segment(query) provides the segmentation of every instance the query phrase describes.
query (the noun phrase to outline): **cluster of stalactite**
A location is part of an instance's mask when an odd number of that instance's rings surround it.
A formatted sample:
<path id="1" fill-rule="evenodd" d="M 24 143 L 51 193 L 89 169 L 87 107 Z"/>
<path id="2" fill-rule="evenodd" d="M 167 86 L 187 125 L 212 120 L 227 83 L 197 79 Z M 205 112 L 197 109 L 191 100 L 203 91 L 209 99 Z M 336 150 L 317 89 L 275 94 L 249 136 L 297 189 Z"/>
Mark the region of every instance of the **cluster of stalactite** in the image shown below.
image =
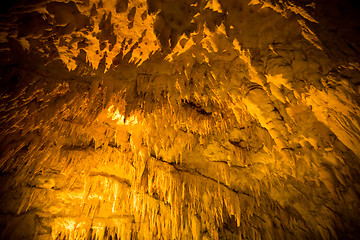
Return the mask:
<path id="1" fill-rule="evenodd" d="M 8 15 L 6 39 L 1 39 L 0 146 L 1 193 L 0 206 L 0 239 L 319 239 L 356 238 L 359 225 L 360 124 L 359 91 L 360 67 L 358 60 L 359 48 L 342 33 L 327 31 L 328 19 L 320 12 L 327 7 L 315 2 L 277 1 L 230 1 L 226 0 L 192 1 L 99 1 L 42 2 L 12 8 Z"/>

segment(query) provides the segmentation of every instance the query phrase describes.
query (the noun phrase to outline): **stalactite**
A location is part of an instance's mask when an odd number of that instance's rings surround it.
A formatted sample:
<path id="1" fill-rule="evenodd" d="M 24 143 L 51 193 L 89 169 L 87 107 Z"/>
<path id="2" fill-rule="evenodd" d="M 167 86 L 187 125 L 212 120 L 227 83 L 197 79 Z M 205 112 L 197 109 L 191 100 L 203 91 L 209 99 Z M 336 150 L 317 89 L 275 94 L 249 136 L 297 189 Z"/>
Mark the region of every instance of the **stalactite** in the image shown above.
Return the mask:
<path id="1" fill-rule="evenodd" d="M 332 0 L 325 3 L 316 0 L 298 1 L 241 0 L 139 1 L 40 1 L 32 3 L 11 2 L 2 10 L 0 44 L 0 239 L 356 239 L 358 234 L 360 153 L 359 94 L 359 40 L 357 7 L 349 1 Z"/>

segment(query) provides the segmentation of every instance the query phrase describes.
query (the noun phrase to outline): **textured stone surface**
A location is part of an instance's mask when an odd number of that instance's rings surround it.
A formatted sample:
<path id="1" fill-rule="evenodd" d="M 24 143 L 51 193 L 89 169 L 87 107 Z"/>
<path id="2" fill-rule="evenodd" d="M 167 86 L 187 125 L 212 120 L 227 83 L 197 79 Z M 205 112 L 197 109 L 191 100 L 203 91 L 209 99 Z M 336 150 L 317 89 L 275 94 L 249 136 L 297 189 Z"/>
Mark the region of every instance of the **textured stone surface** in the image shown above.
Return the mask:
<path id="1" fill-rule="evenodd" d="M 0 168 L 1 172 L 0 239 L 293 239 L 356 239 L 359 234 L 360 195 L 360 97 L 359 29 L 358 6 L 348 1 L 207 0 L 166 1 L 156 0 L 45 1 L 23 0 L 5 4 L 1 12 L 0 58 L 1 65 L 0 120 Z"/>

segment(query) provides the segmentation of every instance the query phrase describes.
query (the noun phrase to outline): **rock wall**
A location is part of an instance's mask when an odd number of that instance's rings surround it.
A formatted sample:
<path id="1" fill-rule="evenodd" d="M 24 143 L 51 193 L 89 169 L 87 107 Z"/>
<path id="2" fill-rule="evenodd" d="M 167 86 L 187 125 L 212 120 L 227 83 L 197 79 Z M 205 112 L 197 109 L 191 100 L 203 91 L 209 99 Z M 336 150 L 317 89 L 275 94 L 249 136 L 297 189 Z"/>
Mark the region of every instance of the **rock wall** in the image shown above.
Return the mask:
<path id="1" fill-rule="evenodd" d="M 359 234 L 360 194 L 360 60 L 358 4 L 346 1 L 298 0 L 184 0 L 85 0 L 63 1 L 23 0 L 8 3 L 2 7 L 0 45 L 1 78 L 0 99 L 0 239 L 356 239 Z"/>

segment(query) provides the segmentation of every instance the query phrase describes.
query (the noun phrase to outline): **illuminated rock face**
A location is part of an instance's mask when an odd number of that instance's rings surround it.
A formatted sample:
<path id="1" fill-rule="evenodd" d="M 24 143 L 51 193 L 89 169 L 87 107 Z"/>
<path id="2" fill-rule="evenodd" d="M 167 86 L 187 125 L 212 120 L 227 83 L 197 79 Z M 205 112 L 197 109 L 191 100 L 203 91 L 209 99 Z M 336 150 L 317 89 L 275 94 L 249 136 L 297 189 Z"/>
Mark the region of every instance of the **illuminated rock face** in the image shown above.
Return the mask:
<path id="1" fill-rule="evenodd" d="M 94 0 L 60 1 L 25 1 L 3 8 L 1 22 L 0 163 L 1 177 L 0 224 L 0 239 L 355 239 L 359 236 L 360 152 L 360 59 L 358 6 L 343 1 L 203 0 L 168 1 L 154 0 Z"/>

